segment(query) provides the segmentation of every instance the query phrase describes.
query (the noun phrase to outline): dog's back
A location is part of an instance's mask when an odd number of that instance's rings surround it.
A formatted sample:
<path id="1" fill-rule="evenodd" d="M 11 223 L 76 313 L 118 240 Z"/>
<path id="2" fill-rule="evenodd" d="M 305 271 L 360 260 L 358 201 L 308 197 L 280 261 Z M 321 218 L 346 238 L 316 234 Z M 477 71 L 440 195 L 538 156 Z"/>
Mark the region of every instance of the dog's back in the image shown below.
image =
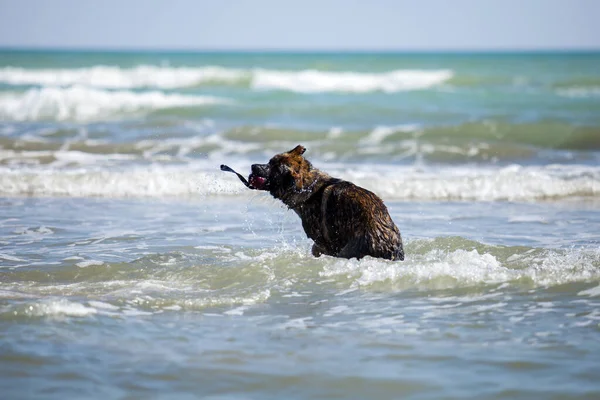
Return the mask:
<path id="1" fill-rule="evenodd" d="M 404 260 L 403 246 L 400 232 L 392 220 L 386 207 L 382 200 L 373 193 L 348 181 L 332 178 L 302 206 L 294 209 L 302 219 L 303 227 L 308 236 L 316 242 L 312 252 L 316 256 L 323 254 L 346 258 L 361 258 L 368 255 L 373 257 L 394 260 Z"/>

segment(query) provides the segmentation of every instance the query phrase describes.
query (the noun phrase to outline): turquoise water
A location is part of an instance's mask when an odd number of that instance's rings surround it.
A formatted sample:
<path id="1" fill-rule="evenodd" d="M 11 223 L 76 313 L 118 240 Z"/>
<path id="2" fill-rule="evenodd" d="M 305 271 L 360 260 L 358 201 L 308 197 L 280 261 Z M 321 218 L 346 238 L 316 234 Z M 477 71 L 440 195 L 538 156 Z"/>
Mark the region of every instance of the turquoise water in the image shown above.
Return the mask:
<path id="1" fill-rule="evenodd" d="M 309 398 L 599 398 L 600 268 L 600 57 L 599 53 L 431 54 L 56 52 L 0 51 L 0 387 L 5 398 L 218 398 L 222 399 Z M 384 199 L 406 242 L 406 261 L 315 259 L 296 215 L 265 194 L 246 190 L 235 176 L 217 170 L 222 162 L 247 175 L 250 165 L 301 143 L 308 148 L 306 156 L 319 168 L 372 190 Z"/>

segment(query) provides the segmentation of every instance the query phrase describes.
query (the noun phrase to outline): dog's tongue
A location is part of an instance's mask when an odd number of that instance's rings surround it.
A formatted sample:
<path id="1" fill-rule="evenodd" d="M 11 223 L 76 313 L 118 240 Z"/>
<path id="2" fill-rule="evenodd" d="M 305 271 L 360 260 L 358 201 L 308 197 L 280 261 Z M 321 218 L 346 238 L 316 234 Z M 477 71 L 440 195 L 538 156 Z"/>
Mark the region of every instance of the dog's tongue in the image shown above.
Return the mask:
<path id="1" fill-rule="evenodd" d="M 267 180 L 263 177 L 252 175 L 250 175 L 248 180 L 251 186 L 258 190 L 264 190 L 265 185 Z"/>

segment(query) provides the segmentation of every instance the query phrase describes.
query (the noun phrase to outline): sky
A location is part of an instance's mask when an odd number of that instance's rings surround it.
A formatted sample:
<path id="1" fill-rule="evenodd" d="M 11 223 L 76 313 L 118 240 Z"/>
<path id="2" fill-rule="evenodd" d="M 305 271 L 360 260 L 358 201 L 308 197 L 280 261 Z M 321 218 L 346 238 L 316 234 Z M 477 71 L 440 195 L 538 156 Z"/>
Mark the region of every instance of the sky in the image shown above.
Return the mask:
<path id="1" fill-rule="evenodd" d="M 160 0 L 0 0 L 0 47 L 105 49 L 250 50 L 448 50 L 600 49 L 600 0 L 294 0 Z"/>

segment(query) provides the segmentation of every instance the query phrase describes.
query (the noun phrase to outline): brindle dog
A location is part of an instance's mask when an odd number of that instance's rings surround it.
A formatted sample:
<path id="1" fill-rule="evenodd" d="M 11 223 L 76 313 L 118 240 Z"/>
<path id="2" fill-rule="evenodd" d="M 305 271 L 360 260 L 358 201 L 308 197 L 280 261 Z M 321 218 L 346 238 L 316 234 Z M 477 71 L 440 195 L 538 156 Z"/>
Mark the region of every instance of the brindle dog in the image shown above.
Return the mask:
<path id="1" fill-rule="evenodd" d="M 375 194 L 350 182 L 335 178 L 315 168 L 303 156 L 306 149 L 299 145 L 290 151 L 276 155 L 266 164 L 253 164 L 248 186 L 254 189 L 269 191 L 271 195 L 280 200 L 300 216 L 305 233 L 313 240 L 312 254 L 317 257 L 323 254 L 338 257 L 360 259 L 367 256 L 392 260 L 404 260 L 403 244 L 400 232 L 392 220 L 382 200 Z"/>

